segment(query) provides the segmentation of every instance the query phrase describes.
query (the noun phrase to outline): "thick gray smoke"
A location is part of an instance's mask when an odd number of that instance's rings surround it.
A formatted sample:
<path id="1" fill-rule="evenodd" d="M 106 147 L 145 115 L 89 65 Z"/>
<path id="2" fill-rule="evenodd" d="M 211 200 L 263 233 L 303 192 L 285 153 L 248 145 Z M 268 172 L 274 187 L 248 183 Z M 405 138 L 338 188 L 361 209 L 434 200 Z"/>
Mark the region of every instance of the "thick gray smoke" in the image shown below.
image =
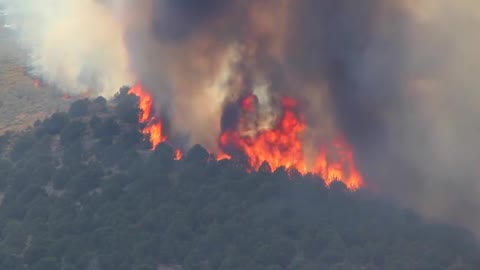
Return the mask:
<path id="1" fill-rule="evenodd" d="M 243 93 L 256 93 L 261 104 L 270 105 L 277 95 L 288 94 L 303 102 L 312 142 L 343 134 L 354 147 L 356 157 L 368 185 L 418 209 L 428 217 L 458 222 L 480 232 L 480 200 L 476 197 L 480 190 L 480 143 L 476 142 L 480 134 L 480 93 L 477 88 L 480 82 L 480 35 L 476 32 L 480 25 L 480 4 L 473 0 L 263 0 L 204 0 L 112 0 L 108 1 L 80 0 L 48 1 L 26 0 L 10 0 L 8 6 L 20 10 L 20 35 L 22 44 L 32 52 L 32 63 L 47 79 L 67 88 L 75 89 L 92 87 L 104 94 L 110 94 L 123 84 L 139 80 L 155 93 L 157 104 L 168 115 L 173 131 L 190 135 L 190 143 L 201 143 L 211 149 L 216 147 L 225 101 L 238 98 Z"/>

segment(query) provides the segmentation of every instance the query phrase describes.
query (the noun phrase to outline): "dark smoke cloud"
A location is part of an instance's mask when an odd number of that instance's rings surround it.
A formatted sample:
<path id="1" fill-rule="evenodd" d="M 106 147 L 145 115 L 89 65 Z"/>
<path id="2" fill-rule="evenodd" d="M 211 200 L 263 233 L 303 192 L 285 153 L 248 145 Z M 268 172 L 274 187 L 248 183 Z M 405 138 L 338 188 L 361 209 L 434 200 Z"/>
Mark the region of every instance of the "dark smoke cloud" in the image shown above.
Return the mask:
<path id="1" fill-rule="evenodd" d="M 409 23 L 410 19 L 406 11 L 399 7 L 382 0 L 354 1 L 343 0 L 337 1 L 323 1 L 307 0 L 299 1 L 288 41 L 287 58 L 290 69 L 302 79 L 316 83 L 326 81 L 329 87 L 328 91 L 337 123 L 350 142 L 355 146 L 359 161 L 363 166 L 371 180 L 381 179 L 381 185 L 385 184 L 386 179 L 401 179 L 399 172 L 405 175 L 413 171 L 403 169 L 395 170 L 404 163 L 398 164 L 390 150 L 390 139 L 389 132 L 391 121 L 401 121 L 389 118 L 392 114 L 399 118 L 406 103 L 404 99 L 405 78 L 407 74 L 408 40 Z M 380 171 L 375 169 L 386 164 L 392 165 L 385 175 L 375 175 Z M 369 157 L 362 160 L 362 156 Z"/>
<path id="2" fill-rule="evenodd" d="M 287 57 L 290 69 L 303 79 L 317 83 L 323 80 L 328 82 L 333 107 L 342 126 L 353 141 L 357 140 L 364 141 L 375 136 L 382 136 L 383 130 L 380 112 L 391 107 L 399 97 L 398 95 L 401 75 L 404 71 L 403 59 L 405 54 L 401 36 L 404 31 L 401 27 L 405 25 L 405 21 L 390 18 L 382 23 L 387 24 L 392 36 L 379 38 L 378 16 L 385 2 L 380 0 L 356 1 L 299 1 L 298 10 L 293 23 L 288 43 Z M 387 44 L 399 41 L 401 42 L 396 44 Z M 380 42 L 386 46 L 381 47 Z"/>
<path id="3" fill-rule="evenodd" d="M 173 0 L 160 1 L 154 1 L 154 8 L 155 12 L 152 20 L 153 26 L 153 30 L 160 39 L 166 41 L 178 41 L 186 38 L 191 34 L 207 26 L 209 21 L 215 18 L 221 17 L 224 10 L 232 1 L 212 0 L 199 1 L 189 0 L 181 0 L 177 1 Z"/>

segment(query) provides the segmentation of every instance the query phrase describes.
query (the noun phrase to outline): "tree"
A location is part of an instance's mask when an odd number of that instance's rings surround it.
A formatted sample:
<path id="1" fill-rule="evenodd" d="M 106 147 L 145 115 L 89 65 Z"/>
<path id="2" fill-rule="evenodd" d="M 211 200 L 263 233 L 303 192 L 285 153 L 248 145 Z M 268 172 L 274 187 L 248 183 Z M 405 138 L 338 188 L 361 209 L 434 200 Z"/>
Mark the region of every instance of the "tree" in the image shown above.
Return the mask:
<path id="1" fill-rule="evenodd" d="M 258 248 L 257 256 L 257 260 L 261 262 L 266 266 L 273 266 L 277 265 L 283 267 L 287 267 L 290 263 L 292 259 L 295 255 L 295 251 L 296 251 L 292 242 L 286 239 L 282 239 L 273 239 L 272 243 L 267 243 Z"/>
<path id="2" fill-rule="evenodd" d="M 129 270 L 133 269 L 264 270 L 291 269 L 380 270 L 415 269 L 430 270 L 437 269 L 460 270 L 480 269 L 480 246 L 472 233 L 456 227 L 425 222 L 411 210 L 400 208 L 385 199 L 380 199 L 367 189 L 351 191 L 341 182 L 332 182 L 328 187 L 319 176 L 311 174 L 304 175 L 281 167 L 273 172 L 266 161 L 258 171 L 251 170 L 236 159 L 218 161 L 200 145 L 193 146 L 182 160 L 174 160 L 174 148 L 167 143 L 159 144 L 153 152 L 146 147 L 145 136 L 136 120 L 130 123 L 122 121 L 109 106 L 102 113 L 94 107 L 100 104 L 91 104 L 85 117 L 70 119 L 68 114 L 56 113 L 30 130 L 0 136 L 0 144 L 4 147 L 0 161 L 0 269 L 24 270 L 31 269 L 103 269 Z M 132 99 L 126 87 L 112 102 Z"/>
<path id="3" fill-rule="evenodd" d="M 96 108 L 96 111 L 103 112 L 107 112 L 108 110 L 107 105 L 107 101 L 104 97 L 100 96 L 99 95 L 93 102 Z"/>
<path id="4" fill-rule="evenodd" d="M 120 136 L 119 144 L 125 149 L 127 149 L 137 145 L 141 144 L 144 139 L 144 135 L 136 128 L 130 128 L 132 129 L 124 130 L 124 131 Z"/>
<path id="5" fill-rule="evenodd" d="M 8 133 L 8 132 L 0 136 L 0 155 L 4 150 L 6 146 L 7 146 L 9 142 L 11 137 L 11 133 Z"/>
<path id="6" fill-rule="evenodd" d="M 101 118 L 96 115 L 93 115 L 90 120 L 89 123 L 89 127 L 93 130 L 96 137 L 100 137 L 102 135 L 98 135 L 96 134 L 101 134 L 101 129 L 103 122 Z"/>
<path id="7" fill-rule="evenodd" d="M 210 155 L 209 155 L 208 151 L 200 145 L 196 144 L 187 152 L 185 160 L 186 162 L 201 163 L 206 163 L 208 160 Z"/>
<path id="8" fill-rule="evenodd" d="M 140 113 L 140 109 L 138 108 L 138 104 L 139 100 L 137 96 L 128 94 L 126 88 L 122 88 L 121 94 L 115 96 L 114 100 L 116 104 L 115 111 L 116 115 L 121 121 L 132 124 L 138 123 L 138 117 Z"/>
<path id="9" fill-rule="evenodd" d="M 90 102 L 88 99 L 81 99 L 72 103 L 69 109 L 68 113 L 70 117 L 74 118 L 78 117 L 82 117 L 88 115 L 88 111 Z"/>
<path id="10" fill-rule="evenodd" d="M 64 152 L 62 158 L 62 163 L 67 166 L 75 166 L 81 163 L 83 159 L 84 155 L 83 145 L 81 141 L 77 141 L 67 146 L 64 150 Z"/>
<path id="11" fill-rule="evenodd" d="M 61 143 L 64 145 L 72 144 L 73 143 L 79 139 L 84 135 L 86 131 L 86 124 L 80 121 L 72 121 L 67 124 L 62 130 L 60 135 Z"/>
<path id="12" fill-rule="evenodd" d="M 104 174 L 103 168 L 97 163 L 89 163 L 81 172 L 73 176 L 68 184 L 68 190 L 74 197 L 78 197 L 100 186 L 100 181 Z"/>
<path id="13" fill-rule="evenodd" d="M 49 134 L 54 135 L 59 134 L 60 132 L 68 122 L 69 120 L 68 114 L 61 112 L 55 112 L 50 118 L 45 120 L 43 123 L 44 127 Z"/>
<path id="14" fill-rule="evenodd" d="M 119 134 L 120 132 L 120 127 L 116 120 L 114 118 L 110 117 L 106 119 L 103 124 L 103 131 L 102 135 L 105 136 L 114 136 Z"/>
<path id="15" fill-rule="evenodd" d="M 46 257 L 42 258 L 34 264 L 33 263 L 32 269 L 35 270 L 45 270 L 60 269 L 60 264 L 58 260 L 56 258 L 52 257 Z"/>
<path id="16" fill-rule="evenodd" d="M 22 252 L 27 242 L 28 237 L 27 232 L 23 224 L 17 221 L 10 220 L 6 224 L 2 231 L 2 235 L 5 236 L 2 242 L 5 246 L 6 250 L 9 254 L 18 255 Z"/>
<path id="17" fill-rule="evenodd" d="M 20 137 L 16 140 L 11 153 L 11 157 L 15 160 L 17 160 L 24 156 L 34 145 L 35 143 L 35 138 L 29 134 L 27 134 Z"/>
<path id="18" fill-rule="evenodd" d="M 13 164 L 9 161 L 4 159 L 0 159 L 0 175 L 3 177 L 0 177 L 0 190 L 3 190 L 6 186 L 8 182 L 7 179 L 12 176 L 13 170 Z"/>

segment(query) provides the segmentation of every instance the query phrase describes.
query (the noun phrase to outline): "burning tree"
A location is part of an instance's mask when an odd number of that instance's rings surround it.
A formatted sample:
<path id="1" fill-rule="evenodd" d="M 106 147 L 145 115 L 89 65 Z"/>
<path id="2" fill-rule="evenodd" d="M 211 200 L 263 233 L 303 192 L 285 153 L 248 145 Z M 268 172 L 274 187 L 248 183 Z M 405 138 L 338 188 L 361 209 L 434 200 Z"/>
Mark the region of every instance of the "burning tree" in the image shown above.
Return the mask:
<path id="1" fill-rule="evenodd" d="M 258 170 L 266 161 L 273 170 L 283 166 L 289 170 L 295 170 L 302 174 L 313 173 L 319 175 L 328 183 L 337 180 L 343 181 L 350 189 L 356 189 L 363 185 L 362 177 L 355 163 L 352 149 L 344 139 L 338 137 L 328 145 L 320 145 L 313 166 L 309 166 L 304 153 L 305 146 L 301 138 L 307 128 L 304 117 L 300 112 L 299 103 L 293 98 L 285 96 L 280 99 L 281 112 L 277 118 L 273 120 L 270 126 L 260 126 L 263 115 L 256 95 L 250 94 L 235 101 L 227 106 L 224 112 L 224 118 L 230 121 L 222 127 L 222 131 L 218 138 L 219 147 L 216 154 L 219 159 L 232 158 L 238 161 L 245 160 L 248 170 Z M 149 137 L 153 149 L 162 142 L 167 142 L 169 138 L 161 117 L 155 113 L 153 106 L 154 102 L 153 96 L 140 84 L 136 84 L 127 92 L 138 97 L 138 121 L 145 125 L 142 132 Z M 182 158 L 181 149 L 176 149 L 176 158 Z M 234 108 L 234 113 L 230 110 L 227 108 Z"/>

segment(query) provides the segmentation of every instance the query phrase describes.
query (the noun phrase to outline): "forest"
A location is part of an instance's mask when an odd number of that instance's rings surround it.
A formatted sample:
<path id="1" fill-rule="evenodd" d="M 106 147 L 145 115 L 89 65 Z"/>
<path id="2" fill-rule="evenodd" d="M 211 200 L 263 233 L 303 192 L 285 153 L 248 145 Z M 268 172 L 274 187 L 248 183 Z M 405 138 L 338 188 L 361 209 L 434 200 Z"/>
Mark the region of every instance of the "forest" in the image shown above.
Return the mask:
<path id="1" fill-rule="evenodd" d="M 153 149 L 141 132 L 142 124 L 138 122 L 138 99 L 122 88 L 110 102 L 102 97 L 74 101 L 67 112 L 57 112 L 22 132 L 4 134 L 0 139 L 0 269 L 19 270 L 234 270 L 437 270 L 480 270 L 480 252 L 477 240 L 469 231 L 451 225 L 427 222 L 412 210 L 400 207 L 366 189 L 350 190 L 339 180 L 327 186 L 319 176 L 304 175 L 282 168 L 272 171 L 266 162 L 258 171 L 248 172 L 240 163 L 230 160 L 217 160 L 200 145 L 192 146 L 181 159 L 176 158 L 174 149 L 165 142 Z"/>

